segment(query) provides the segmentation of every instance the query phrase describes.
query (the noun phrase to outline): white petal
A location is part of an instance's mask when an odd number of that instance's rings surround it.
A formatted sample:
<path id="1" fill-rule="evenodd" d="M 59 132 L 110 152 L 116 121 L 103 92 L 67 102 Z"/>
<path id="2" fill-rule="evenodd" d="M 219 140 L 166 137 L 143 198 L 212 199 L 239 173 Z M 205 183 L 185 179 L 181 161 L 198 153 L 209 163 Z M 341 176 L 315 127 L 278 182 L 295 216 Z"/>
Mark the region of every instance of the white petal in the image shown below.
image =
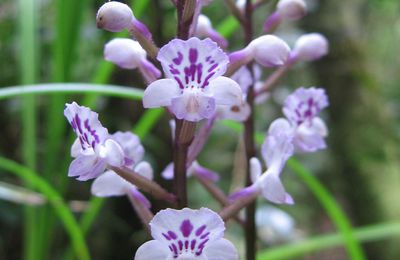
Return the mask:
<path id="1" fill-rule="evenodd" d="M 262 167 L 260 161 L 255 157 L 254 157 L 250 159 L 250 167 L 251 179 L 254 184 L 261 175 L 262 171 Z"/>
<path id="2" fill-rule="evenodd" d="M 77 177 L 77 180 L 85 181 L 89 179 L 92 179 L 97 177 L 102 173 L 104 172 L 106 165 L 106 163 L 104 159 L 100 158 L 96 155 L 80 155 L 72 161 L 69 168 L 68 175 L 70 177 Z"/>
<path id="3" fill-rule="evenodd" d="M 119 167 L 123 165 L 124 163 L 124 153 L 120 145 L 115 141 L 111 139 L 107 139 L 104 145 L 106 153 L 105 156 L 106 159 L 108 164 L 114 166 Z"/>
<path id="4" fill-rule="evenodd" d="M 233 80 L 229 78 L 221 76 L 211 81 L 209 85 L 206 89 L 207 92 L 212 94 L 215 99 L 217 105 L 238 105 L 242 104 L 243 93 L 239 85 Z"/>
<path id="5" fill-rule="evenodd" d="M 71 157 L 75 158 L 81 154 L 82 149 L 79 139 L 77 138 L 74 142 L 72 146 L 71 147 Z"/>
<path id="6" fill-rule="evenodd" d="M 138 67 L 143 59 L 146 59 L 146 52 L 141 46 L 138 42 L 131 39 L 123 38 L 115 38 L 106 44 L 104 50 L 104 54 L 105 60 L 109 61 L 117 65 L 122 68 L 129 69 L 134 69 Z"/>
<path id="7" fill-rule="evenodd" d="M 134 171 L 138 173 L 144 177 L 150 180 L 154 179 L 153 178 L 153 171 L 152 167 L 148 162 L 144 161 L 142 162 L 141 162 L 137 165 L 135 167 Z"/>
<path id="8" fill-rule="evenodd" d="M 164 179 L 171 180 L 173 179 L 174 175 L 174 165 L 173 163 L 169 163 L 166 167 L 162 172 L 161 175 Z"/>
<path id="9" fill-rule="evenodd" d="M 243 102 L 241 105 L 227 106 L 222 105 L 217 107 L 218 118 L 221 119 L 228 119 L 233 120 L 239 122 L 244 122 L 249 116 L 251 112 L 251 109 L 247 102 Z"/>
<path id="10" fill-rule="evenodd" d="M 145 108 L 152 108 L 166 106 L 170 106 L 172 98 L 176 97 L 180 94 L 180 90 L 177 84 L 174 80 L 170 79 L 161 79 L 153 82 L 145 89 L 143 99 L 143 104 Z"/>
<path id="11" fill-rule="evenodd" d="M 168 248 L 168 244 L 164 244 L 156 240 L 152 240 L 145 243 L 141 246 L 138 249 L 135 255 L 134 260 L 164 260 L 168 259 L 171 254 L 170 250 Z"/>
<path id="12" fill-rule="evenodd" d="M 210 118 L 212 117 L 214 113 L 216 108 L 215 103 L 215 98 L 206 96 L 204 93 L 198 92 L 197 93 L 185 92 L 183 95 L 172 99 L 172 103 L 170 107 L 171 110 L 178 119 L 183 119 L 189 121 L 195 122 L 199 121 L 203 119 Z"/>
<path id="13" fill-rule="evenodd" d="M 323 137 L 326 137 L 328 134 L 328 129 L 325 123 L 321 118 L 317 117 L 315 117 L 312 122 L 312 127 L 314 130 L 316 132 Z"/>
<path id="14" fill-rule="evenodd" d="M 112 171 L 107 171 L 94 180 L 91 187 L 91 193 L 95 196 L 99 197 L 122 196 L 126 194 L 126 192 L 128 192 L 130 188 L 134 187 L 134 186 L 130 184 L 114 172 Z"/>
<path id="15" fill-rule="evenodd" d="M 274 172 L 272 168 L 265 172 L 264 175 L 260 178 L 261 181 L 262 193 L 265 198 L 270 201 L 279 204 L 292 204 L 294 203 L 292 197 L 287 193 L 286 192 L 282 184 L 278 173 Z"/>
<path id="16" fill-rule="evenodd" d="M 150 223 L 152 237 L 157 240 L 168 242 L 168 241 L 163 234 L 167 234 L 170 231 L 174 232 L 177 237 L 182 240 L 186 238 L 195 238 L 202 235 L 207 235 L 209 242 L 214 241 L 223 237 L 225 227 L 223 221 L 218 214 L 211 210 L 206 208 L 202 208 L 198 210 L 194 210 L 187 208 L 180 210 L 168 209 L 159 211 Z M 199 228 L 202 232 L 198 232 Z"/>
<path id="17" fill-rule="evenodd" d="M 238 260 L 239 258 L 238 253 L 235 247 L 229 240 L 225 239 L 222 238 L 217 240 L 205 247 L 203 252 L 207 257 L 208 260 Z"/>
<path id="18" fill-rule="evenodd" d="M 140 142 L 140 139 L 136 135 L 131 132 L 128 131 L 124 132 L 119 131 L 111 135 L 111 140 L 112 139 L 118 143 L 122 148 L 124 152 L 126 158 L 133 161 L 132 163 L 136 163 L 140 162 L 143 158 L 144 154 L 144 149 Z"/>

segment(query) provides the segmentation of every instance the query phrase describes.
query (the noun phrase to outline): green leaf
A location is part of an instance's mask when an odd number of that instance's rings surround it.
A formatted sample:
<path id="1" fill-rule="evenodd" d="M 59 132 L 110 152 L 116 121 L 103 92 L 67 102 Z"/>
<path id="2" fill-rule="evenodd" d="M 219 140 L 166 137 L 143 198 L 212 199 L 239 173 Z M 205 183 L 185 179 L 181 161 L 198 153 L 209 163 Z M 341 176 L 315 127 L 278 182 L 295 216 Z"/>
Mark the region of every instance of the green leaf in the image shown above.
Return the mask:
<path id="1" fill-rule="evenodd" d="M 0 169 L 11 173 L 19 177 L 42 193 L 42 194 L 52 206 L 62 223 L 70 238 L 77 257 L 82 260 L 90 260 L 89 251 L 80 228 L 70 210 L 63 200 L 60 194 L 48 183 L 35 172 L 11 160 L 1 157 L 0 158 Z"/>

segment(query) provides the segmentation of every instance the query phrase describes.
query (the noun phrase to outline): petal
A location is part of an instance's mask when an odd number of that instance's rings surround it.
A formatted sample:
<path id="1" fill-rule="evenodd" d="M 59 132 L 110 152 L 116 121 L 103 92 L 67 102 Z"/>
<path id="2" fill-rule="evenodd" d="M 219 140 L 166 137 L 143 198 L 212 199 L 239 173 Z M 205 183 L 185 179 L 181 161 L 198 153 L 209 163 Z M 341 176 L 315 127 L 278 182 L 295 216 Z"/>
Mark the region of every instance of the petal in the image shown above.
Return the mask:
<path id="1" fill-rule="evenodd" d="M 309 122 L 305 122 L 299 126 L 296 130 L 295 135 L 294 142 L 296 149 L 296 151 L 301 152 L 314 152 L 318 150 L 325 149 L 326 145 L 324 138 L 326 136 L 327 132 L 326 126 L 320 118 L 314 118 L 313 122 L 310 125 Z"/>
<path id="2" fill-rule="evenodd" d="M 225 227 L 223 221 L 218 214 L 207 208 L 202 208 L 198 210 L 194 210 L 187 208 L 180 210 L 168 209 L 159 211 L 150 223 L 152 237 L 159 241 L 163 241 L 167 243 L 171 238 L 170 236 L 168 241 L 168 234 L 173 233 L 172 239 L 176 240 L 193 239 L 197 239 L 199 242 L 207 239 L 206 243 L 222 238 L 224 233 Z M 198 242 L 196 246 L 200 245 Z"/>
<path id="3" fill-rule="evenodd" d="M 136 163 L 140 162 L 143 158 L 144 154 L 144 149 L 140 142 L 140 140 L 136 135 L 129 131 L 123 132 L 119 131 L 110 136 L 110 137 L 119 144 L 122 148 L 124 152 L 126 158 Z"/>
<path id="4" fill-rule="evenodd" d="M 254 184 L 261 175 L 262 171 L 262 167 L 260 161 L 255 157 L 254 157 L 250 159 L 250 169 L 251 179 Z"/>
<path id="5" fill-rule="evenodd" d="M 239 258 L 238 253 L 235 247 L 229 240 L 223 238 L 215 241 L 204 248 L 204 253 L 207 257 L 208 260 L 238 260 Z"/>
<path id="6" fill-rule="evenodd" d="M 169 163 L 163 171 L 162 170 L 161 176 L 165 179 L 169 180 L 173 179 L 174 175 L 174 165 L 173 163 Z"/>
<path id="7" fill-rule="evenodd" d="M 81 154 L 82 149 L 79 139 L 77 138 L 74 142 L 72 146 L 71 147 L 71 157 L 75 158 Z"/>
<path id="8" fill-rule="evenodd" d="M 289 157 L 293 155 L 294 150 L 293 141 L 293 131 L 290 125 L 287 120 L 280 118 L 281 119 L 274 120 L 269 129 L 268 134 L 262 146 L 262 155 L 265 162 L 268 168 L 273 167 L 280 173 L 284 165 L 289 158 Z"/>
<path id="9" fill-rule="evenodd" d="M 183 119 L 189 121 L 195 122 L 199 121 L 203 119 L 212 117 L 216 109 L 215 102 L 214 98 L 206 96 L 202 93 L 184 93 L 184 95 L 177 97 L 172 99 L 172 103 L 170 108 L 174 115 L 179 119 Z"/>
<path id="10" fill-rule="evenodd" d="M 140 65 L 141 61 L 146 59 L 146 52 L 141 46 L 138 42 L 131 39 L 121 38 L 115 38 L 106 44 L 104 48 L 104 54 L 105 60 L 109 61 L 113 63 L 122 68 L 129 69 L 135 69 Z"/>
<path id="11" fill-rule="evenodd" d="M 103 127 L 98 119 L 98 114 L 92 111 L 86 107 L 80 106 L 75 102 L 70 104 L 66 104 L 66 107 L 64 111 L 64 115 L 68 120 L 77 136 L 80 141 L 83 150 L 93 149 L 97 151 L 99 146 L 103 143 L 108 136 L 108 132 L 106 128 Z"/>
<path id="12" fill-rule="evenodd" d="M 239 85 L 233 80 L 229 78 L 221 76 L 211 81 L 209 87 L 205 89 L 207 93 L 211 93 L 215 99 L 216 105 L 238 105 L 242 104 L 243 93 Z"/>
<path id="13" fill-rule="evenodd" d="M 153 178 L 153 170 L 151 166 L 148 162 L 144 161 L 136 165 L 134 171 L 138 173 L 142 176 L 150 180 L 154 179 Z"/>
<path id="14" fill-rule="evenodd" d="M 106 160 L 109 165 L 119 167 L 123 165 L 124 163 L 124 153 L 120 145 L 115 141 L 111 139 L 107 139 L 104 145 L 105 149 L 105 156 Z"/>
<path id="15" fill-rule="evenodd" d="M 96 178 L 92 184 L 91 189 L 91 193 L 95 196 L 99 197 L 122 196 L 126 194 L 133 186 L 118 175 L 112 171 L 107 171 Z"/>
<path id="16" fill-rule="evenodd" d="M 157 59 L 161 62 L 164 71 L 167 77 L 175 80 L 182 90 L 183 88 L 193 86 L 203 88 L 207 86 L 211 80 L 224 74 L 229 60 L 227 55 L 218 47 L 216 43 L 209 39 L 201 40 L 195 37 L 186 40 L 174 39 L 160 49 Z"/>
<path id="17" fill-rule="evenodd" d="M 168 249 L 168 245 L 166 245 L 156 240 L 152 240 L 145 243 L 141 246 L 138 249 L 135 255 L 134 260 L 163 260 L 168 259 L 171 254 L 170 250 Z"/>
<path id="18" fill-rule="evenodd" d="M 306 121 L 310 121 L 317 116 L 319 112 L 329 104 L 327 96 L 324 89 L 320 88 L 310 87 L 312 88 L 305 88 L 301 87 L 288 96 L 285 101 L 283 109 L 283 112 L 288 119 L 294 124 L 299 125 Z"/>
<path id="19" fill-rule="evenodd" d="M 171 100 L 175 97 L 179 96 L 181 92 L 178 86 L 174 80 L 168 79 L 161 79 L 153 82 L 145 89 L 143 99 L 143 106 L 146 108 L 152 108 L 166 106 L 171 106 Z"/>
<path id="20" fill-rule="evenodd" d="M 275 203 L 280 204 L 294 204 L 294 202 L 292 198 L 285 190 L 283 186 L 279 177 L 279 174 L 275 172 L 274 173 L 272 169 L 270 169 L 259 179 L 261 182 L 261 187 L 263 196 L 268 200 Z"/>
<path id="21" fill-rule="evenodd" d="M 103 173 L 106 167 L 106 161 L 102 159 L 95 155 L 80 155 L 72 161 L 69 168 L 68 175 L 70 177 L 77 177 L 77 180 L 84 181 L 98 177 L 101 173 Z"/>
<path id="22" fill-rule="evenodd" d="M 243 102 L 241 105 L 227 106 L 222 105 L 217 107 L 218 118 L 221 119 L 228 119 L 233 120 L 239 122 L 244 122 L 249 116 L 251 112 L 251 108 L 247 102 Z"/>

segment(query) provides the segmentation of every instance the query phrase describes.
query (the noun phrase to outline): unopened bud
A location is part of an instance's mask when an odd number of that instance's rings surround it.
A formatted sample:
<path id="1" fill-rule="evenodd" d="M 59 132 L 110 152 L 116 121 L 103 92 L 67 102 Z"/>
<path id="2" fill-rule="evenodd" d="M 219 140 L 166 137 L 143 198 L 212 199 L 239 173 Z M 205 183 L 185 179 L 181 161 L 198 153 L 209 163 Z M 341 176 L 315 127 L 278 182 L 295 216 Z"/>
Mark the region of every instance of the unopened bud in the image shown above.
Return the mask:
<path id="1" fill-rule="evenodd" d="M 273 35 L 265 35 L 255 39 L 246 47 L 251 53 L 254 60 L 263 66 L 268 67 L 275 67 L 284 65 L 289 58 L 290 50 L 289 46 L 281 39 Z"/>
<path id="2" fill-rule="evenodd" d="M 202 37 L 208 37 L 212 40 L 216 42 L 221 48 L 226 48 L 228 44 L 228 43 L 225 38 L 218 33 L 212 26 L 212 24 L 210 20 L 207 16 L 200 14 L 198 18 L 198 19 L 195 32 L 195 36 Z"/>
<path id="3" fill-rule="evenodd" d="M 135 41 L 130 39 L 117 38 L 112 40 L 105 45 L 104 54 L 105 59 L 123 68 L 128 69 L 132 69 L 136 68 L 140 66 L 142 60 L 146 59 L 146 54 L 145 50 L 141 47 L 139 43 Z"/>
<path id="4" fill-rule="evenodd" d="M 294 56 L 298 59 L 306 61 L 311 61 L 316 60 L 327 54 L 329 50 L 329 44 L 326 38 L 322 34 L 316 33 L 309 33 L 311 34 L 306 34 L 300 37 L 295 44 L 293 52 Z"/>
<path id="5" fill-rule="evenodd" d="M 131 9 L 128 5 L 116 1 L 112 1 L 104 4 L 98 11 L 96 20 L 97 22 L 97 27 L 109 31 L 114 32 L 118 32 L 124 30 L 130 26 L 131 22 L 135 18 Z"/>
<path id="6" fill-rule="evenodd" d="M 302 0 L 280 0 L 277 5 L 277 11 L 281 16 L 283 19 L 292 20 L 297 20 L 302 18 L 306 13 L 306 3 Z"/>

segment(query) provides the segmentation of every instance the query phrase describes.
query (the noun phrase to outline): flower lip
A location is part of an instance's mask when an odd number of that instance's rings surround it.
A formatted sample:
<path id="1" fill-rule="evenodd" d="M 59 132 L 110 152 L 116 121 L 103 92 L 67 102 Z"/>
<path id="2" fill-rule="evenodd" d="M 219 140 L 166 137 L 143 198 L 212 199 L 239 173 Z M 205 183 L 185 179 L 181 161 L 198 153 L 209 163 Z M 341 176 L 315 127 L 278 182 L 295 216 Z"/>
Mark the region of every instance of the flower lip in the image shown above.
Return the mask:
<path id="1" fill-rule="evenodd" d="M 223 221 L 218 214 L 206 208 L 202 208 L 198 210 L 194 210 L 187 208 L 181 210 L 165 209 L 156 214 L 156 215 L 150 223 L 151 231 L 153 238 L 165 244 L 170 250 L 174 258 L 177 258 L 183 254 L 187 256 L 199 256 L 203 254 L 203 250 L 212 242 L 222 238 L 225 229 Z"/>
<path id="2" fill-rule="evenodd" d="M 197 88 L 202 89 L 206 88 L 211 80 L 219 76 L 223 75 L 226 70 L 227 65 L 229 61 L 228 56 L 219 48 L 217 44 L 208 38 L 203 40 L 193 37 L 186 41 L 178 39 L 174 39 L 160 49 L 157 59 L 161 62 L 164 71 L 168 78 L 174 79 L 181 90 Z"/>

